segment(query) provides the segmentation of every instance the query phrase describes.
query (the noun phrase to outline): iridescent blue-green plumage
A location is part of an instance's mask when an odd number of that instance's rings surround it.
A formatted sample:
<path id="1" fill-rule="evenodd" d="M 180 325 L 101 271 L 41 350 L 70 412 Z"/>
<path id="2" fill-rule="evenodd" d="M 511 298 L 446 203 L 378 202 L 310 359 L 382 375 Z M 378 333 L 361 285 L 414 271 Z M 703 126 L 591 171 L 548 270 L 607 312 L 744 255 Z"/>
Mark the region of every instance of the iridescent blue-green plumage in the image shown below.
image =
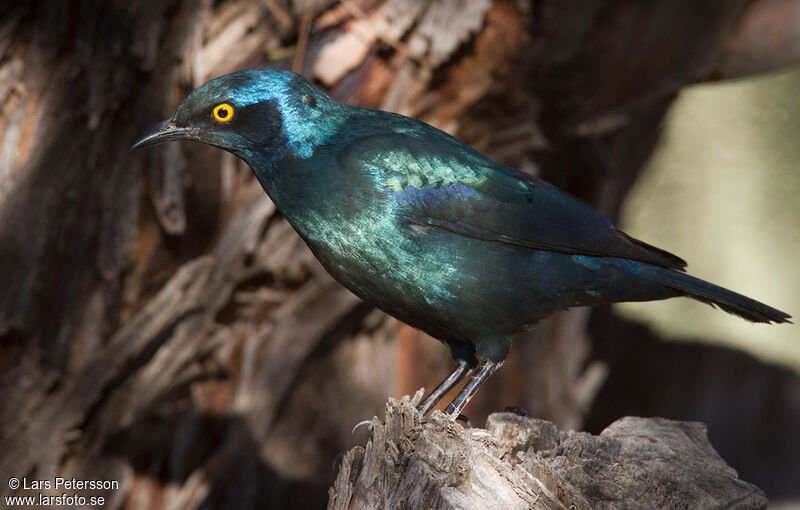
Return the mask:
<path id="1" fill-rule="evenodd" d="M 464 361 L 500 361 L 507 355 L 512 334 L 532 325 L 554 312 L 575 306 L 687 296 L 714 304 L 754 322 L 785 322 L 790 316 L 773 308 L 682 273 L 685 263 L 676 256 L 626 236 L 589 206 L 537 178 L 496 163 L 448 135 L 424 123 L 398 115 L 339 104 L 293 73 L 273 70 L 249 70 L 213 80 L 194 91 L 171 118 L 136 144 L 140 146 L 180 137 L 212 144 L 237 154 L 248 163 L 275 204 L 331 274 L 360 297 L 404 321 L 450 344 L 456 357 Z M 215 120 L 210 111 L 223 101 L 234 106 L 233 118 L 223 124 Z"/>

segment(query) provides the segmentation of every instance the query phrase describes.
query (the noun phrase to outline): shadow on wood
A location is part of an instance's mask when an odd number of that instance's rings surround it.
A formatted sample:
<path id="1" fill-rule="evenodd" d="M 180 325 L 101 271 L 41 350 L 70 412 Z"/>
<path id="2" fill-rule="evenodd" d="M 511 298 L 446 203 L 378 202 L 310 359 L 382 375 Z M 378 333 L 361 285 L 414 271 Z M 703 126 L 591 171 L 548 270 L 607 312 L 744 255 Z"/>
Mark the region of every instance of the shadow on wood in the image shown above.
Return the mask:
<path id="1" fill-rule="evenodd" d="M 497 413 L 490 416 L 485 429 L 465 429 L 436 410 L 425 424 L 408 398 L 390 400 L 386 408 L 386 420 L 382 423 L 377 417 L 372 419 L 372 436 L 365 447 L 353 447 L 343 458 L 335 484 L 330 490 L 329 509 L 392 508 L 463 509 L 505 509 L 700 508 L 766 509 L 767 500 L 760 488 L 739 479 L 708 442 L 705 425 L 695 422 L 681 422 L 658 418 L 627 417 L 616 421 L 597 436 L 582 432 L 561 432 L 550 422 L 509 413 Z"/>

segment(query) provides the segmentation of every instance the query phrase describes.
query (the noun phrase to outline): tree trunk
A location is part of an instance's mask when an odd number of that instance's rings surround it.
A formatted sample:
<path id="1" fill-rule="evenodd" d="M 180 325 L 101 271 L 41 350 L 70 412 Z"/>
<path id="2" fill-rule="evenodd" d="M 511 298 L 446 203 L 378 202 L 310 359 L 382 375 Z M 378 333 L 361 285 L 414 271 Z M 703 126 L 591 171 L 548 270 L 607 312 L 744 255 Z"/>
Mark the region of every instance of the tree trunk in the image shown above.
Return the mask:
<path id="1" fill-rule="evenodd" d="M 335 485 L 330 491 L 329 510 L 380 508 L 406 508 L 484 510 L 504 509 L 565 510 L 613 509 L 618 508 L 655 509 L 714 508 L 763 509 L 768 503 L 761 489 L 736 478 L 736 472 L 725 464 L 707 440 L 705 427 L 701 424 L 654 418 L 624 418 L 613 423 L 597 437 L 586 433 L 561 432 L 550 422 L 509 413 L 491 414 L 485 429 L 465 429 L 437 411 L 427 423 L 421 424 L 419 415 L 406 398 L 400 401 L 392 399 L 387 406 L 385 423 L 373 418 L 371 437 L 364 448 L 357 446 L 344 455 Z"/>

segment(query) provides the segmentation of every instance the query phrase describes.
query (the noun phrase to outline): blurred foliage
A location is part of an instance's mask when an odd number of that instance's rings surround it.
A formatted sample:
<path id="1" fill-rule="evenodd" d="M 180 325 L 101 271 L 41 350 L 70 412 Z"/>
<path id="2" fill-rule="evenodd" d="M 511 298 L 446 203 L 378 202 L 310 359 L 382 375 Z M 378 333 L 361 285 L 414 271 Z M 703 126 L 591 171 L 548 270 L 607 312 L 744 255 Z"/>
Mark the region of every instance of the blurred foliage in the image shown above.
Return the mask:
<path id="1" fill-rule="evenodd" d="M 686 88 L 672 107 L 658 147 L 623 208 L 620 224 L 627 233 L 678 254 L 689 262 L 690 273 L 762 301 L 794 315 L 796 323 L 800 315 L 800 227 L 800 66 L 784 71 L 741 80 L 698 85 Z M 677 340 L 695 340 L 739 348 L 763 360 L 787 366 L 800 373 L 800 325 L 753 325 L 689 299 L 681 299 L 652 303 L 619 304 L 617 309 L 628 317 L 645 322 L 667 338 Z"/>

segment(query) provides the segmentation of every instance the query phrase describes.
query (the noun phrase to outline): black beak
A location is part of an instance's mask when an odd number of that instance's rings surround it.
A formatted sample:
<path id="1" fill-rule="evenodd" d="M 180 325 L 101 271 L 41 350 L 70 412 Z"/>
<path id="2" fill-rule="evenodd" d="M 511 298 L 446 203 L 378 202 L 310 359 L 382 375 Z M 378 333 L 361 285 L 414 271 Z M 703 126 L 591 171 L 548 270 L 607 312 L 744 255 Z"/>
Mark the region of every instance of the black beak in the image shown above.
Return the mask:
<path id="1" fill-rule="evenodd" d="M 148 132 L 140 138 L 131 146 L 129 150 L 133 150 L 150 146 L 173 140 L 192 139 L 194 134 L 195 130 L 176 126 L 171 120 L 166 120 L 156 125 Z"/>

